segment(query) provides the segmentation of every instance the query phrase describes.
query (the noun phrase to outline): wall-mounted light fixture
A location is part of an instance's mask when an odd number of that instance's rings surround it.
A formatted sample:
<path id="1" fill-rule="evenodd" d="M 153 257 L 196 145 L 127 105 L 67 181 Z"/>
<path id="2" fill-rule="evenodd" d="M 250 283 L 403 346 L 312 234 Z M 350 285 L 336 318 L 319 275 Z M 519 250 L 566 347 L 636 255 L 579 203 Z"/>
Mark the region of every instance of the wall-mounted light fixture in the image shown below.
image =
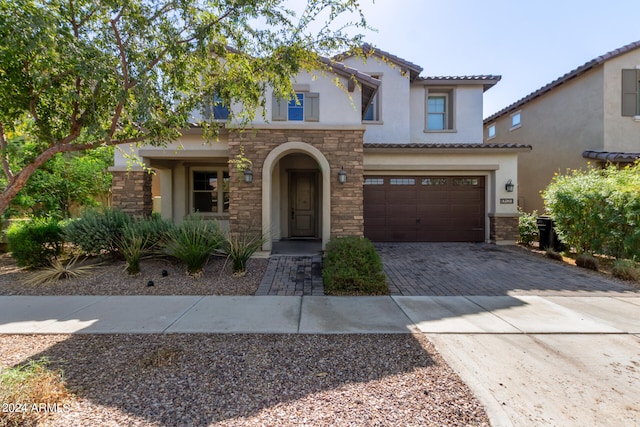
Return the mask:
<path id="1" fill-rule="evenodd" d="M 253 180 L 253 174 L 251 170 L 247 168 L 247 169 L 244 170 L 244 182 L 248 184 L 251 184 Z"/>
<path id="2" fill-rule="evenodd" d="M 343 184 L 346 182 L 347 178 L 347 174 L 343 167 L 341 167 L 341 169 L 338 173 L 338 179 L 339 183 Z"/>
<path id="3" fill-rule="evenodd" d="M 510 178 L 505 185 L 505 190 L 508 192 L 513 192 L 515 187 L 515 186 Z"/>

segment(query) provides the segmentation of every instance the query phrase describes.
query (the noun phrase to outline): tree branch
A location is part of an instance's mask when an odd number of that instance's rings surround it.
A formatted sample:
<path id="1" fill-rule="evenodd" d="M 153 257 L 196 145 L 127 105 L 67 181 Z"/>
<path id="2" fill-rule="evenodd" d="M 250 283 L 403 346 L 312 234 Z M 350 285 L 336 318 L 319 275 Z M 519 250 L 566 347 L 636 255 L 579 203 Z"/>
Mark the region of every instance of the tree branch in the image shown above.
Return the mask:
<path id="1" fill-rule="evenodd" d="M 3 123 L 0 122 L 0 149 L 3 153 L 2 158 L 2 168 L 7 179 L 10 182 L 13 178 L 13 173 L 10 168 L 8 154 L 8 144 L 4 130 Z"/>

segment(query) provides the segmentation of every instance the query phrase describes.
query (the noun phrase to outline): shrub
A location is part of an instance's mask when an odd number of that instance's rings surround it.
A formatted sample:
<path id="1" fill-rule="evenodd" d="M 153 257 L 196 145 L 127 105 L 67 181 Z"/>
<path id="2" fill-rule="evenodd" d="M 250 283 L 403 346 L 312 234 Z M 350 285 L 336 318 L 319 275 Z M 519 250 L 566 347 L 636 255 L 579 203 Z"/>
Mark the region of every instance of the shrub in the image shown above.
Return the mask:
<path id="1" fill-rule="evenodd" d="M 127 214 L 119 210 L 107 209 L 101 210 L 88 210 L 80 218 L 67 222 L 64 227 L 64 235 L 67 241 L 73 244 L 77 247 L 86 255 L 100 255 L 106 253 L 114 256 L 118 250 L 117 242 L 122 238 L 123 231 L 126 225 L 130 224 L 132 220 Z"/>
<path id="2" fill-rule="evenodd" d="M 615 257 L 632 259 L 640 256 L 640 172 L 640 163 L 620 169 L 613 164 L 604 169 L 592 168 L 586 171 L 571 171 L 565 175 L 556 175 L 543 194 L 546 207 L 555 222 L 556 228 L 561 239 L 581 252 L 599 253 Z"/>
<path id="3" fill-rule="evenodd" d="M 62 253 L 63 244 L 64 240 L 62 236 L 61 228 L 56 220 L 43 218 L 37 218 L 23 222 L 15 222 L 7 230 L 7 235 L 8 249 L 19 266 L 28 267 L 39 267 L 49 264 L 51 260 Z"/>
<path id="4" fill-rule="evenodd" d="M 235 276 L 243 276 L 246 272 L 246 266 L 247 262 L 254 253 L 261 248 L 265 241 L 265 237 L 257 233 L 243 232 L 235 232 L 233 233 L 229 233 L 220 252 L 224 253 L 232 262 L 232 271 Z"/>
<path id="5" fill-rule="evenodd" d="M 151 249 L 166 242 L 170 231 L 174 229 L 175 225 L 170 221 L 161 219 L 156 213 L 147 219 L 136 220 L 126 224 L 123 228 L 122 235 L 125 240 L 130 240 L 135 237 L 143 236 L 146 240 L 145 249 Z"/>
<path id="6" fill-rule="evenodd" d="M 70 278 L 84 277 L 90 275 L 93 269 L 98 265 L 94 264 L 87 265 L 77 264 L 78 257 L 74 257 L 65 264 L 64 264 L 58 259 L 53 259 L 50 266 L 38 270 L 29 275 L 23 282 L 26 285 L 38 285 L 59 280 Z"/>
<path id="7" fill-rule="evenodd" d="M 613 276 L 619 278 L 623 280 L 632 281 L 636 282 L 640 280 L 640 267 L 634 262 L 630 260 L 617 260 L 614 264 L 612 270 Z"/>
<path id="8" fill-rule="evenodd" d="M 327 244 L 323 268 L 323 277 L 325 292 L 330 295 L 380 295 L 389 293 L 381 260 L 372 243 L 367 238 L 353 237 L 334 238 Z"/>
<path id="9" fill-rule="evenodd" d="M 591 255 L 584 253 L 577 256 L 575 261 L 577 266 L 588 269 L 596 271 L 600 270 L 599 269 L 599 264 L 597 259 Z"/>
<path id="10" fill-rule="evenodd" d="M 538 213 L 535 210 L 531 213 L 524 212 L 519 210 L 520 215 L 519 220 L 519 234 L 520 242 L 525 245 L 529 246 L 533 242 L 537 240 L 539 236 L 539 232 L 537 224 Z"/>
<path id="11" fill-rule="evenodd" d="M 202 270 L 209 256 L 221 247 L 224 240 L 224 235 L 220 230 L 217 222 L 213 221 L 205 221 L 197 218 L 186 220 L 173 230 L 169 231 L 165 249 L 165 253 L 178 259 L 186 264 L 188 274 L 193 275 L 199 274 Z"/>

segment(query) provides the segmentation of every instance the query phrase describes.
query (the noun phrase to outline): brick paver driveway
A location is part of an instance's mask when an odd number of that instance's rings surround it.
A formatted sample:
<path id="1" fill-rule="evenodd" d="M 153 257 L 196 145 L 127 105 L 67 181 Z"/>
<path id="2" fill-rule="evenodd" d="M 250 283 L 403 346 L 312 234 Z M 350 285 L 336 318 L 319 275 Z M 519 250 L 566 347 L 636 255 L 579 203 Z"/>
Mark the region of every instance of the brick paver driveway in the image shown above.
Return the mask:
<path id="1" fill-rule="evenodd" d="M 436 296 L 451 295 L 544 295 L 575 296 L 579 294 L 587 295 L 640 294 L 636 289 L 597 273 L 566 265 L 529 253 L 522 248 L 506 246 L 502 247 L 483 243 L 376 243 L 376 248 L 382 259 L 385 272 L 388 276 L 392 295 Z"/>

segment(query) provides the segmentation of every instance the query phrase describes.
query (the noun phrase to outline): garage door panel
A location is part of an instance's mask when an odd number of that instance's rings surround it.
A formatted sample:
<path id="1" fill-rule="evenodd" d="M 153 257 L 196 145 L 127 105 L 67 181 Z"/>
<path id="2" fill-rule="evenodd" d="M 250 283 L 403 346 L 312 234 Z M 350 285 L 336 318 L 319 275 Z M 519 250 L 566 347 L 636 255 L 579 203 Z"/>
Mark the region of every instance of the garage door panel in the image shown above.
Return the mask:
<path id="1" fill-rule="evenodd" d="M 484 241 L 485 208 L 484 203 L 485 198 L 484 177 L 385 177 L 365 178 L 365 182 L 382 184 L 364 186 L 364 220 L 365 236 L 375 241 Z"/>

